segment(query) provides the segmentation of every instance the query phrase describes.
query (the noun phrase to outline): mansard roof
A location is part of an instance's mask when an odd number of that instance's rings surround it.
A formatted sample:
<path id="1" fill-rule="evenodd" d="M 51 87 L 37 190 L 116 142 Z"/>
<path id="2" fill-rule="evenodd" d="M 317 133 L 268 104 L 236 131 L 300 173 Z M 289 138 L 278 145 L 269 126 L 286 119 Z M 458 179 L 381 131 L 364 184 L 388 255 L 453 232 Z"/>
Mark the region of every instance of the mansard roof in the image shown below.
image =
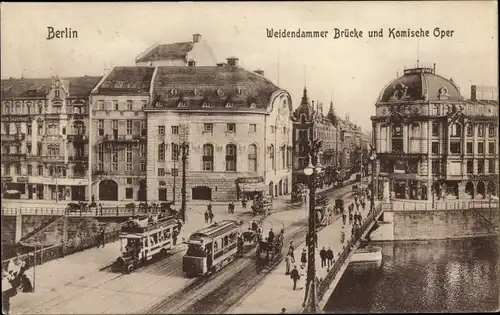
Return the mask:
<path id="1" fill-rule="evenodd" d="M 125 94 L 149 94 L 152 78 L 155 68 L 153 67 L 131 66 L 126 67 L 114 67 L 104 80 L 98 87 L 96 93 L 101 94 L 118 94 L 116 93 Z"/>
<path id="2" fill-rule="evenodd" d="M 281 89 L 263 76 L 250 72 L 238 67 L 230 66 L 196 66 L 192 67 L 180 66 L 162 66 L 157 68 L 153 86 L 153 101 L 145 108 L 150 110 L 167 109 L 199 109 L 216 110 L 230 107 L 232 110 L 267 109 L 273 94 Z"/>

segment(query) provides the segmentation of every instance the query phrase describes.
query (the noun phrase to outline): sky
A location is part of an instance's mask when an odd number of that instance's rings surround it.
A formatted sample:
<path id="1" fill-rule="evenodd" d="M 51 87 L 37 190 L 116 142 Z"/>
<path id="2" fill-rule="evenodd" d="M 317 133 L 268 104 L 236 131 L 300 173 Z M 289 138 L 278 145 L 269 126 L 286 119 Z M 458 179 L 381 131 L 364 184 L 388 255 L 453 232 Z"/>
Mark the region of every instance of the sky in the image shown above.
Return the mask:
<path id="1" fill-rule="evenodd" d="M 374 105 L 382 89 L 406 68 L 415 67 L 419 58 L 419 65 L 431 67 L 436 62 L 436 73 L 453 80 L 459 86 L 464 97 L 470 97 L 470 84 L 498 86 L 498 40 L 497 3 L 492 1 L 434 2 L 324 2 L 227 3 L 221 2 L 199 3 L 1 3 L 1 78 L 102 75 L 104 70 L 116 66 L 134 65 L 134 58 L 155 43 L 190 42 L 193 33 L 200 33 L 212 48 L 219 62 L 230 56 L 238 57 L 241 66 L 249 70 L 264 69 L 266 77 L 290 93 L 295 108 L 300 104 L 303 89 L 306 85 L 310 99 L 324 103 L 325 115 L 331 100 L 338 115 L 342 117 L 348 114 L 351 121 L 359 125 L 365 130 L 371 129 L 370 117 L 375 111 Z M 328 38 L 267 38 L 267 28 L 292 30 L 329 31 Z M 388 28 L 403 29 L 422 29 L 431 31 L 429 38 L 388 38 Z M 70 28 L 78 31 L 78 39 L 46 39 L 48 26 L 58 29 Z M 334 28 L 363 30 L 363 38 L 333 39 Z M 435 27 L 454 31 L 452 37 L 437 38 L 432 35 Z M 385 36 L 381 38 L 368 38 L 368 31 L 382 29 Z"/>

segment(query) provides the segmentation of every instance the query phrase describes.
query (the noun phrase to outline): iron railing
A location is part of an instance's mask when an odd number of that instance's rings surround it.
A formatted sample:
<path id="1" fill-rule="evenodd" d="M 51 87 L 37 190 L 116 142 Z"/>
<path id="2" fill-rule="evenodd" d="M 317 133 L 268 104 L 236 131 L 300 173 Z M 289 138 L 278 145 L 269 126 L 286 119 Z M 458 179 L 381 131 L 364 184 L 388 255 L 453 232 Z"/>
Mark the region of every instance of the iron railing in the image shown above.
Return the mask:
<path id="1" fill-rule="evenodd" d="M 141 215 L 159 211 L 160 207 L 153 208 L 135 207 L 117 207 L 92 208 L 87 210 L 71 210 L 67 208 L 41 207 L 32 207 L 10 208 L 2 208 L 2 215 L 55 215 L 75 217 L 117 217 Z"/>
<path id="2" fill-rule="evenodd" d="M 395 201 L 391 202 L 391 211 L 411 211 L 434 210 L 432 211 L 441 210 L 466 210 L 493 209 L 499 209 L 499 201 L 492 199 L 488 199 L 486 200 L 468 200 L 440 201 L 435 201 L 434 203 L 426 202 L 416 202 L 400 201 L 402 202 Z"/>
<path id="3" fill-rule="evenodd" d="M 356 244 L 360 239 L 364 233 L 370 226 L 382 211 L 384 209 L 383 204 L 379 204 L 372 208 L 368 213 L 361 226 L 360 231 L 358 235 L 352 235 L 350 239 L 345 246 L 337 259 L 324 279 L 318 280 L 317 301 L 321 301 L 323 299 L 324 295 L 351 253 L 353 249 Z"/>
<path id="4" fill-rule="evenodd" d="M 97 245 L 98 243 L 98 235 L 97 234 L 81 239 L 72 238 L 63 244 L 55 245 L 34 251 L 33 251 L 2 261 L 2 270 L 6 270 L 8 265 L 11 260 L 17 259 L 21 261 L 25 261 L 28 267 L 32 267 L 34 264 L 39 265 L 68 255 L 88 249 Z M 104 243 L 110 243 L 116 241 L 121 230 L 112 230 L 104 234 Z"/>

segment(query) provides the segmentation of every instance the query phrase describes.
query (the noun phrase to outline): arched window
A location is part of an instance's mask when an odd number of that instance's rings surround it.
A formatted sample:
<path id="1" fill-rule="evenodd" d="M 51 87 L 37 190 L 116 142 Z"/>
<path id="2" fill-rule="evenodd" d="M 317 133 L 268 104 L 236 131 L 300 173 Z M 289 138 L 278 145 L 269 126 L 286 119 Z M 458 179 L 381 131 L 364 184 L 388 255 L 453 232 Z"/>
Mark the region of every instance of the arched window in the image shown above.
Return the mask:
<path id="1" fill-rule="evenodd" d="M 274 145 L 271 144 L 269 148 L 269 157 L 271 165 L 271 169 L 274 170 L 275 170 L 275 150 Z"/>
<path id="2" fill-rule="evenodd" d="M 214 148 L 212 144 L 205 144 L 203 147 L 203 170 L 206 171 L 213 171 L 214 169 Z"/>
<path id="3" fill-rule="evenodd" d="M 236 145 L 234 144 L 229 144 L 227 145 L 226 146 L 226 171 L 236 171 L 236 161 L 237 163 L 236 156 L 237 158 L 236 151 Z"/>
<path id="4" fill-rule="evenodd" d="M 255 144 L 251 144 L 250 146 L 249 144 L 248 161 L 248 171 L 251 172 L 257 172 L 257 148 Z"/>
<path id="5" fill-rule="evenodd" d="M 482 124 L 478 124 L 478 136 L 480 137 L 484 137 L 485 130 L 485 126 Z"/>
<path id="6" fill-rule="evenodd" d="M 178 161 L 180 154 L 180 149 L 178 144 L 176 143 L 172 143 L 171 146 L 171 160 L 174 161 Z"/>
<path id="7" fill-rule="evenodd" d="M 301 123 L 304 124 L 306 123 L 306 118 L 304 114 L 302 114 L 301 117 Z"/>
<path id="8" fill-rule="evenodd" d="M 285 148 L 286 148 L 284 144 L 281 148 L 281 153 L 282 165 L 282 169 L 285 169 L 286 167 L 286 153 Z"/>
<path id="9" fill-rule="evenodd" d="M 165 145 L 164 143 L 160 143 L 158 146 L 158 161 L 164 161 L 165 159 Z"/>
<path id="10" fill-rule="evenodd" d="M 410 136 L 414 137 L 418 137 L 416 138 L 420 137 L 420 127 L 419 123 L 413 123 L 412 126 L 412 135 Z"/>
<path id="11" fill-rule="evenodd" d="M 473 136 L 473 125 L 470 123 L 466 125 L 466 136 L 471 137 Z"/>
<path id="12" fill-rule="evenodd" d="M 496 134 L 496 129 L 494 125 L 493 124 L 489 124 L 488 129 L 488 136 L 490 137 L 494 137 Z"/>

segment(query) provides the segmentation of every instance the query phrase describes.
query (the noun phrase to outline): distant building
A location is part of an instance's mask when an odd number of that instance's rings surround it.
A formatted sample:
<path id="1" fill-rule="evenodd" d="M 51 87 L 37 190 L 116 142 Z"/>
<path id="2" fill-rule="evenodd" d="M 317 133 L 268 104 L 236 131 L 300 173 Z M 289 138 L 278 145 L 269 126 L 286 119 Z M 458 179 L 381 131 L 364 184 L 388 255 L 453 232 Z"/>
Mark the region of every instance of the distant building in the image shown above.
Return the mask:
<path id="1" fill-rule="evenodd" d="M 333 103 L 330 104 L 330 109 L 327 116 L 323 116 L 323 104 L 318 102 L 315 109 L 313 100 L 311 105 L 308 97 L 306 88 L 304 88 L 302 100 L 300 105 L 293 113 L 292 119 L 293 121 L 293 141 L 294 145 L 293 170 L 293 183 L 297 184 L 301 183 L 305 184 L 309 181 L 304 173 L 304 169 L 308 164 L 309 158 L 306 151 L 307 143 L 314 139 L 318 139 L 322 141 L 320 161 L 323 166 L 323 170 L 320 176 L 319 184 L 321 188 L 325 185 L 331 185 L 336 180 L 335 171 L 337 164 L 336 153 L 338 150 L 338 144 L 339 138 L 336 125 L 336 117 L 333 110 Z"/>
<path id="2" fill-rule="evenodd" d="M 157 67 L 154 78 L 152 100 L 146 109 L 148 132 L 147 174 L 148 200 L 172 200 L 175 191 L 176 201 L 181 199 L 181 176 L 182 168 L 180 144 L 186 141 L 189 145 L 189 154 L 187 164 L 187 200 L 196 199 L 220 201 L 233 200 L 247 194 L 262 192 L 275 196 L 288 194 L 291 189 L 291 171 L 292 127 L 290 119 L 292 105 L 289 93 L 276 86 L 263 76 L 263 72 L 249 72 L 239 67 L 236 58 L 228 58 L 228 63 L 223 65 L 200 67 L 194 65 L 187 67 Z"/>
<path id="3" fill-rule="evenodd" d="M 154 45 L 149 48 L 144 52 L 139 55 L 136 59 L 136 66 L 186 66 L 190 65 L 203 66 L 215 66 L 217 62 L 213 52 L 206 40 L 202 40 L 202 36 L 199 34 L 193 34 L 193 40 L 188 42 Z"/>
<path id="4" fill-rule="evenodd" d="M 88 186 L 88 103 L 90 92 L 101 78 L 85 76 L 72 78 L 30 79 L 14 79 L 2 80 L 2 113 L 1 117 L 2 149 L 2 179 L 4 198 L 17 195 L 22 199 L 75 200 L 84 200 L 89 198 Z"/>
<path id="5" fill-rule="evenodd" d="M 386 192 L 385 199 L 390 195 L 394 198 L 420 200 L 484 198 L 489 195 L 497 195 L 498 181 L 498 101 L 483 101 L 477 99 L 477 91 L 474 85 L 471 90 L 472 100 L 464 100 L 454 82 L 436 74 L 433 68 L 416 68 L 404 70 L 404 75 L 390 82 L 381 92 L 376 105 L 376 115 L 372 117 L 374 129 L 375 146 L 377 154 L 376 171 L 380 183 L 376 186 L 379 192 L 379 197 L 383 197 L 382 191 Z"/>

